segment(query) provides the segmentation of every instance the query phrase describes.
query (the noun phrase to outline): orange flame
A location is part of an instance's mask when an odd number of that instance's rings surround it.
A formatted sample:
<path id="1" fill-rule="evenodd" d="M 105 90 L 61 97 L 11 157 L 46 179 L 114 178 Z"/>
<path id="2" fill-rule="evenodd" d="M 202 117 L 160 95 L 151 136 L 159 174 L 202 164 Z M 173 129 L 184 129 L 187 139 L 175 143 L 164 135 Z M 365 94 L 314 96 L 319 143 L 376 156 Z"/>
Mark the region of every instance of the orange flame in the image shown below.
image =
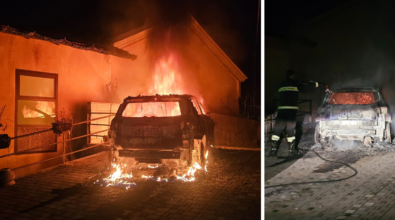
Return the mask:
<path id="1" fill-rule="evenodd" d="M 161 58 L 155 65 L 154 74 L 153 78 L 154 82 L 153 86 L 150 86 L 149 91 L 151 95 L 159 94 L 162 95 L 179 94 L 183 94 L 182 88 L 181 81 L 180 82 L 181 77 L 179 73 L 178 68 L 176 57 L 171 53 L 167 58 L 165 57 Z"/>
<path id="2" fill-rule="evenodd" d="M 132 185 L 136 185 L 136 184 L 129 181 L 133 176 L 132 173 L 128 174 L 124 173 L 124 172 L 122 169 L 122 164 L 118 164 L 112 163 L 112 167 L 117 169 L 116 170 L 116 171 L 106 178 L 105 178 L 102 180 L 106 183 L 106 187 L 111 186 L 121 185 L 126 186 L 127 191 L 131 186 Z M 127 164 L 123 164 L 123 168 L 126 168 Z"/>

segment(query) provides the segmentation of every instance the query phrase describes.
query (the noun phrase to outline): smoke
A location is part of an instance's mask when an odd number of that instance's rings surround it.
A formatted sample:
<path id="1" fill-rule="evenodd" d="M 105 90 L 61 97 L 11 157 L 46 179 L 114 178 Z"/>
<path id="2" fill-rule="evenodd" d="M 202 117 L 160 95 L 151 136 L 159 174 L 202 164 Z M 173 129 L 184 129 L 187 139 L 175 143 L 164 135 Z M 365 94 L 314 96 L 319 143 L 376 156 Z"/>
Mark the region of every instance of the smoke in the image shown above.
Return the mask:
<path id="1" fill-rule="evenodd" d="M 347 140 L 342 140 L 332 139 L 331 142 L 335 148 L 340 150 L 351 149 L 355 149 L 359 147 L 364 146 L 363 142 L 359 141 Z"/>
<path id="2" fill-rule="evenodd" d="M 395 119 L 395 88 L 392 83 L 395 82 L 395 66 L 392 61 L 391 54 L 393 52 L 387 52 L 385 49 L 373 47 L 375 45 L 367 47 L 361 68 L 358 73 L 348 74 L 337 74 L 336 80 L 333 80 L 334 84 L 330 85 L 330 88 L 364 87 L 373 87 L 379 89 L 384 99 L 388 106 L 393 119 Z M 395 123 L 391 123 L 391 131 L 392 135 L 395 134 Z"/>
<path id="3" fill-rule="evenodd" d="M 237 98 L 236 89 L 228 89 L 235 86 L 231 80 L 224 79 L 229 77 L 226 72 L 221 70 L 222 64 L 218 62 L 209 48 L 204 45 L 190 27 L 191 15 L 195 18 L 207 33 L 244 72 L 242 62 L 248 60 L 248 68 L 252 68 L 252 59 L 246 59 L 246 46 L 250 46 L 254 39 L 249 39 L 246 45 L 246 34 L 239 29 L 245 24 L 244 17 L 252 17 L 252 21 L 247 24 L 256 30 L 256 14 L 259 10 L 255 9 L 251 16 L 245 12 L 251 6 L 242 1 L 231 3 L 224 1 L 214 2 L 210 1 L 174 0 L 165 1 L 155 0 L 136 0 L 130 1 L 118 0 L 112 1 L 104 0 L 98 13 L 103 13 L 98 23 L 102 23 L 103 32 L 108 31 L 112 37 L 112 43 L 121 40 L 123 36 L 130 36 L 144 30 L 149 30 L 143 50 L 139 50 L 136 54 L 144 64 L 149 63 L 147 68 L 138 69 L 140 76 L 136 76 L 140 83 L 134 87 L 135 93 L 146 94 L 151 88 L 159 69 L 166 69 L 158 67 L 158 63 L 172 63 L 176 74 L 177 87 L 183 87 L 182 92 L 196 96 L 200 100 L 205 99 L 207 104 L 214 103 L 205 98 L 210 96 L 214 100 L 211 95 L 214 91 L 222 96 L 225 107 L 221 104 L 214 104 L 215 106 L 205 106 L 210 109 L 220 112 L 219 108 L 229 108 L 236 108 Z M 155 81 L 164 81 L 167 74 L 158 74 L 160 79 Z M 244 6 L 243 10 L 234 6 Z"/>

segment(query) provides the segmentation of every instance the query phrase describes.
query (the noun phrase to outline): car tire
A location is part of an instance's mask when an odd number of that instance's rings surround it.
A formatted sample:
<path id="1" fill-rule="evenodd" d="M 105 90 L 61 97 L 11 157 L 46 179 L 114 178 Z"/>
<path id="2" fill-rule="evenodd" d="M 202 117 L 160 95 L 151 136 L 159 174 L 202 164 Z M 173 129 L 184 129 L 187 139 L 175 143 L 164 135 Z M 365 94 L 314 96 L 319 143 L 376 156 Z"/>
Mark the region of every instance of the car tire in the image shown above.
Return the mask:
<path id="1" fill-rule="evenodd" d="M 390 127 L 390 122 L 387 122 L 386 125 L 385 130 L 386 128 L 385 133 L 386 131 L 386 137 L 384 141 L 386 143 L 391 143 L 391 134 L 390 129 L 391 125 Z"/>

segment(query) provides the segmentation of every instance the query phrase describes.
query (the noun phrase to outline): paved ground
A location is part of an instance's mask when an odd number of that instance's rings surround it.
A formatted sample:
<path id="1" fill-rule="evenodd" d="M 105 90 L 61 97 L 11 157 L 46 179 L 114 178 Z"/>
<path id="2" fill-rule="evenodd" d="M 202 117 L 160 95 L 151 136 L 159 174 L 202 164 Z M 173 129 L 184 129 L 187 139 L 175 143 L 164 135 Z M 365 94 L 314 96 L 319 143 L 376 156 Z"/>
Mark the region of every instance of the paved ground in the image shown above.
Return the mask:
<path id="1" fill-rule="evenodd" d="M 16 185 L 0 188 L 0 219 L 131 219 L 135 220 L 156 219 L 260 219 L 261 211 L 261 174 L 260 163 L 261 159 L 260 152 L 242 151 L 233 151 L 217 149 L 210 149 L 208 172 L 207 178 L 201 178 L 194 182 L 188 183 L 174 182 L 136 181 L 137 186 L 127 190 L 123 187 L 104 187 L 93 183 L 98 179 L 106 176 L 108 160 L 105 152 L 42 172 L 16 180 Z"/>
<path id="2" fill-rule="evenodd" d="M 357 175 L 346 180 L 335 182 L 295 185 L 271 188 L 265 189 L 265 219 L 309 219 L 313 220 L 336 219 L 395 219 L 395 159 L 394 146 L 388 146 L 382 147 L 336 151 L 331 152 L 323 151 L 316 151 L 321 155 L 332 160 L 347 162 L 358 171 Z M 274 158 L 265 158 L 265 186 L 298 182 L 335 180 L 353 175 L 354 171 L 342 165 L 334 165 L 326 162 L 310 151 L 301 158 L 293 160 Z M 306 136 L 303 142 L 304 147 L 309 148 L 313 146 L 312 136 Z"/>

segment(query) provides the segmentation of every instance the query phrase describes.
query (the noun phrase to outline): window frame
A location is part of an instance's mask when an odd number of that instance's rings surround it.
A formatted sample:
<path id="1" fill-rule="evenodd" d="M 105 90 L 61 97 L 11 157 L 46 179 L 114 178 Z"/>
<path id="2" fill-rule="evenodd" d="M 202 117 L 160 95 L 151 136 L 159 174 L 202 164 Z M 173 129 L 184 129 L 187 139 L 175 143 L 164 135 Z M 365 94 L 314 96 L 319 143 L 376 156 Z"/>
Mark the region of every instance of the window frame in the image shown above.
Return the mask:
<path id="1" fill-rule="evenodd" d="M 17 135 L 18 127 L 47 127 L 51 129 L 52 125 L 44 124 L 37 124 L 31 125 L 18 124 L 18 101 L 22 100 L 29 101 L 44 101 L 55 102 L 55 114 L 58 115 L 58 74 L 53 73 L 49 73 L 34 71 L 24 70 L 20 69 L 16 69 L 15 80 L 15 123 L 14 134 Z M 26 96 L 20 96 L 20 75 L 26 76 L 46 78 L 50 78 L 54 79 L 54 97 L 48 97 Z M 14 148 L 15 148 L 14 152 L 17 154 L 45 153 L 50 152 L 57 152 L 57 146 L 56 144 L 54 150 L 50 149 L 46 150 L 37 150 L 25 152 L 26 148 L 19 153 L 17 141 L 17 138 L 14 143 Z M 58 140 L 55 134 L 54 143 Z"/>

